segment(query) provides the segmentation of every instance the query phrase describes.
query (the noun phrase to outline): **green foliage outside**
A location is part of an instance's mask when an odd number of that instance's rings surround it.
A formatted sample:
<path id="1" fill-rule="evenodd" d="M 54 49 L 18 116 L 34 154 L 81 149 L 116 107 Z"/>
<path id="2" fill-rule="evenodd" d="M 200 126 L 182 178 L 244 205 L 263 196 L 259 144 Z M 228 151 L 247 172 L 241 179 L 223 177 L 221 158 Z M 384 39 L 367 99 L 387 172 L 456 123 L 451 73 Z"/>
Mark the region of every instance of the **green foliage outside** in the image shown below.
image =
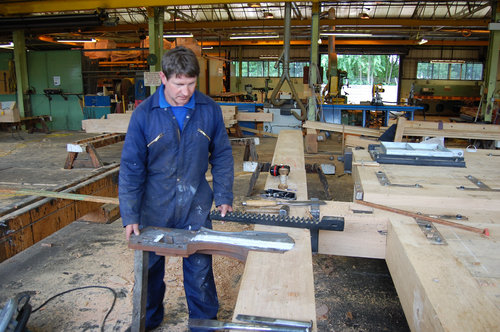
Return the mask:
<path id="1" fill-rule="evenodd" d="M 347 76 L 351 85 L 370 85 L 382 83 L 386 85 L 397 85 L 397 81 L 399 73 L 399 55 L 338 55 L 337 68 L 347 72 Z M 328 71 L 328 55 L 321 55 L 321 65 L 324 69 L 324 82 L 326 82 L 326 74 Z"/>

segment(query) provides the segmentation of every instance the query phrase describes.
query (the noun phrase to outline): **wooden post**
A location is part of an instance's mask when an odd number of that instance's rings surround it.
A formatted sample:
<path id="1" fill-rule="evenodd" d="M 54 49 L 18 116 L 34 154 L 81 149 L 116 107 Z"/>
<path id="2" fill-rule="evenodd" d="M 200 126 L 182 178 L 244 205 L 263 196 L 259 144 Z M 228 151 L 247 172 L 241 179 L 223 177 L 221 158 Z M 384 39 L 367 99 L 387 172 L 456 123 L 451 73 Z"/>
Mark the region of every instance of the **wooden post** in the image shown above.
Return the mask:
<path id="1" fill-rule="evenodd" d="M 133 314 L 132 319 L 131 332 L 144 332 L 145 330 L 146 309 L 148 274 L 149 251 L 135 250 L 134 259 L 134 266 L 135 282 L 133 290 Z"/>

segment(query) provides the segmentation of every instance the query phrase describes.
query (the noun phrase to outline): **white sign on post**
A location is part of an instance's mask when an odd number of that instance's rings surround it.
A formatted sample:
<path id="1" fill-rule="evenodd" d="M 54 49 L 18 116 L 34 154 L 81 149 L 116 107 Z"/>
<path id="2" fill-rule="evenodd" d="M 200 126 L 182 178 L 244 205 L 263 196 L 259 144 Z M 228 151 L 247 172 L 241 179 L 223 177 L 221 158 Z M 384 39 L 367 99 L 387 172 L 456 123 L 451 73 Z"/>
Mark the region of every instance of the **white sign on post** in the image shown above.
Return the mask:
<path id="1" fill-rule="evenodd" d="M 161 85 L 161 81 L 160 77 L 159 72 L 144 72 L 144 85 L 147 86 L 159 86 Z"/>
<path id="2" fill-rule="evenodd" d="M 60 76 L 54 76 L 53 78 L 54 82 L 54 86 L 60 86 L 61 82 L 61 80 Z"/>

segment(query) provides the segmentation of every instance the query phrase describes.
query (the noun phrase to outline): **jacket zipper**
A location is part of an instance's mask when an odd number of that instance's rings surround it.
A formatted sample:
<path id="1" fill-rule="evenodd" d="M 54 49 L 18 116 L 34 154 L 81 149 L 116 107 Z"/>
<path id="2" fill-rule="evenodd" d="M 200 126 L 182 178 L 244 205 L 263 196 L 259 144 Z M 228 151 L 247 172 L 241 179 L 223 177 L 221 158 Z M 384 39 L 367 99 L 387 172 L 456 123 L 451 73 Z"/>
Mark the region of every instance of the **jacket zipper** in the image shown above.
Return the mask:
<path id="1" fill-rule="evenodd" d="M 149 143 L 147 144 L 147 148 L 149 148 L 152 144 L 156 142 L 164 136 L 163 132 L 162 134 L 161 132 L 156 138 Z"/>
<path id="2" fill-rule="evenodd" d="M 197 131 L 201 133 L 203 135 L 210 141 L 211 141 L 210 137 L 202 130 L 198 128 L 198 129 Z"/>

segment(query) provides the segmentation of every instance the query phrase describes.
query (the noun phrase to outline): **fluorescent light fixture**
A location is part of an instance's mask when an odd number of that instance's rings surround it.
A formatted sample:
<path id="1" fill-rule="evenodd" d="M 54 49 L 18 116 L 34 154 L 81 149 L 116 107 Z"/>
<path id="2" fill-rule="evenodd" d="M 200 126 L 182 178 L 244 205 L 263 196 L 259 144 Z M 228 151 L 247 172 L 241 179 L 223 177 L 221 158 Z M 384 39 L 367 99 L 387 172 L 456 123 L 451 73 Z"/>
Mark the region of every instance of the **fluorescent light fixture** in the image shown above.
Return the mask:
<path id="1" fill-rule="evenodd" d="M 275 18 L 274 17 L 274 15 L 270 12 L 264 12 L 263 14 L 264 18 L 269 19 Z"/>
<path id="2" fill-rule="evenodd" d="M 0 44 L 0 48 L 12 48 L 14 47 L 14 43 L 12 42 L 8 42 L 10 43 L 2 43 Z"/>
<path id="3" fill-rule="evenodd" d="M 370 18 L 368 14 L 366 13 L 360 13 L 359 17 L 362 19 L 368 19 Z"/>
<path id="4" fill-rule="evenodd" d="M 258 58 L 261 59 L 277 60 L 280 57 L 276 55 L 262 55 Z"/>
<path id="5" fill-rule="evenodd" d="M 427 43 L 428 41 L 428 40 L 423 38 L 417 42 L 419 43 L 417 44 L 421 45 Z"/>
<path id="6" fill-rule="evenodd" d="M 327 31 L 323 31 L 325 32 L 320 32 L 320 35 L 325 36 L 336 36 L 355 37 L 371 37 L 372 35 L 372 33 L 357 33 L 341 32 Z"/>
<path id="7" fill-rule="evenodd" d="M 452 64 L 462 64 L 466 62 L 463 60 L 431 60 L 430 63 L 435 63 Z"/>
<path id="8" fill-rule="evenodd" d="M 166 38 L 186 38 L 193 37 L 193 34 L 191 33 L 164 33 L 163 37 Z"/>
<path id="9" fill-rule="evenodd" d="M 64 43 L 62 42 L 69 43 L 84 43 L 91 42 L 95 43 L 96 41 L 96 39 L 92 38 L 77 38 L 73 39 L 69 38 L 64 38 L 66 39 L 56 39 L 57 43 L 58 42 Z"/>
<path id="10" fill-rule="evenodd" d="M 257 8 L 261 7 L 261 4 L 259 3 L 248 3 L 248 6 L 252 8 Z"/>
<path id="11" fill-rule="evenodd" d="M 213 49 L 213 46 L 205 46 L 201 48 L 204 50 L 209 50 Z"/>
<path id="12" fill-rule="evenodd" d="M 276 33 L 269 34 L 238 34 L 232 35 L 228 38 L 233 39 L 247 39 L 266 38 L 278 38 L 280 34 Z"/>

